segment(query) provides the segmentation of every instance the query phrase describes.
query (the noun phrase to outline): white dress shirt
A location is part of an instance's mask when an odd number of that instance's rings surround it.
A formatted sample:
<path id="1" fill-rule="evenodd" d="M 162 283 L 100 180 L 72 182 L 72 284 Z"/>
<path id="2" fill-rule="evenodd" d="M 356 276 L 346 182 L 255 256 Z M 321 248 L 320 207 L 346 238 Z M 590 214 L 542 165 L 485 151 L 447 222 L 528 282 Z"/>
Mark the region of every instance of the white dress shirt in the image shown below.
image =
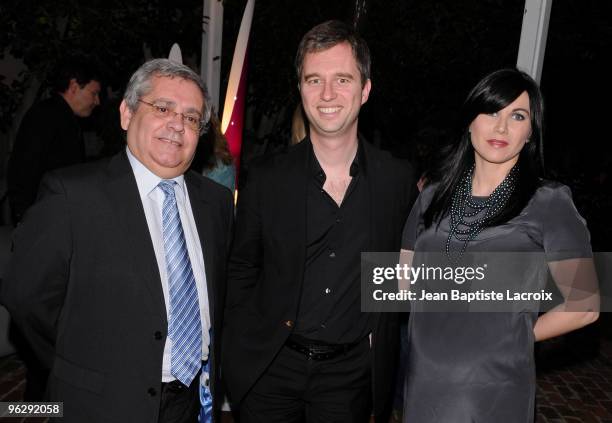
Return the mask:
<path id="1" fill-rule="evenodd" d="M 147 223 L 156 256 L 166 308 L 167 318 L 169 311 L 169 293 L 162 227 L 162 209 L 165 195 L 158 185 L 162 179 L 153 173 L 140 162 L 126 146 L 127 155 L 135 176 Z M 175 188 L 175 195 L 190 260 L 197 288 L 202 328 L 202 360 L 208 359 L 210 338 L 209 334 L 210 324 L 209 308 L 205 268 L 201 246 L 183 174 L 173 179 L 176 183 Z M 172 340 L 167 336 L 164 349 L 161 382 L 169 382 L 176 379 L 171 373 L 171 356 Z"/>

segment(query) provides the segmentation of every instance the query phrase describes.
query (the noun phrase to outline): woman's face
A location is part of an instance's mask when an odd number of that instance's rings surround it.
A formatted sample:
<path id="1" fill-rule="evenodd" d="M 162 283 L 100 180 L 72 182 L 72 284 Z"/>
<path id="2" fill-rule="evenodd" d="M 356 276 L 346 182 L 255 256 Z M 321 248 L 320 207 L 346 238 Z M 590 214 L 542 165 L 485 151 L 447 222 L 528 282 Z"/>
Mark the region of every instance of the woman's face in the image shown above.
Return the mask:
<path id="1" fill-rule="evenodd" d="M 488 114 L 479 114 L 472 122 L 469 127 L 471 134 L 471 140 L 475 153 L 476 165 L 488 163 L 512 166 L 518 161 L 519 154 L 531 135 L 531 114 L 529 96 L 525 90 L 510 104 L 497 112 Z"/>

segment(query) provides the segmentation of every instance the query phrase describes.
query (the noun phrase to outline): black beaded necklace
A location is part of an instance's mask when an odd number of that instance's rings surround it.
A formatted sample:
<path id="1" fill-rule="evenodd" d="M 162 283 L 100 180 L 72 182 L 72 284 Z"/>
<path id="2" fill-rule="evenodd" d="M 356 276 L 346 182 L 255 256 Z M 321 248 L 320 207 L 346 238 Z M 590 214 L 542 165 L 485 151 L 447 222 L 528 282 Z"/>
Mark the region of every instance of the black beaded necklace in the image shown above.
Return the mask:
<path id="1" fill-rule="evenodd" d="M 458 260 L 465 251 L 469 242 L 473 240 L 482 230 L 488 222 L 504 208 L 515 188 L 518 172 L 518 164 L 515 164 L 505 178 L 484 201 L 475 201 L 472 197 L 472 181 L 474 165 L 463 176 L 453 194 L 450 212 L 450 227 L 445 249 L 448 258 L 452 261 Z M 463 242 L 461 250 L 453 255 L 450 249 L 451 239 L 454 238 Z"/>

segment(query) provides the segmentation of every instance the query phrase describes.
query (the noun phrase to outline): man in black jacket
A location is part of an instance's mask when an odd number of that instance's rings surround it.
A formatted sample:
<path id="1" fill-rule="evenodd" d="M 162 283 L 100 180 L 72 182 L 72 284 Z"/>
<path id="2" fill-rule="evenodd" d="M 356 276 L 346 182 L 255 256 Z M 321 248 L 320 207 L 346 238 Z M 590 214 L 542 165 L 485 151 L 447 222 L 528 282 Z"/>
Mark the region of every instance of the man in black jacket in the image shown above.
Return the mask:
<path id="1" fill-rule="evenodd" d="M 22 218 L 26 210 L 34 203 L 43 174 L 51 170 L 83 162 L 85 158 L 84 143 L 79 118 L 89 117 L 96 106 L 100 104 L 99 95 L 101 88 L 100 80 L 96 69 L 89 63 L 81 59 L 69 59 L 54 72 L 53 91 L 52 97 L 34 105 L 25 115 L 20 125 L 8 167 L 8 194 L 13 222 L 15 226 Z"/>
<path id="2" fill-rule="evenodd" d="M 388 416 L 394 380 L 398 335 L 397 316 L 389 313 L 362 313 L 360 307 L 360 252 L 365 251 L 398 251 L 402 226 L 407 215 L 415 187 L 410 166 L 358 139 L 358 117 L 361 106 L 367 101 L 371 87 L 369 51 L 364 41 L 342 22 L 330 21 L 315 27 L 304 36 L 298 49 L 296 64 L 302 102 L 309 124 L 310 136 L 287 152 L 252 167 L 247 184 L 239 196 L 236 233 L 229 269 L 224 356 L 224 373 L 232 400 L 239 408 L 241 422 L 366 422 L 372 413 L 382 422 Z"/>
<path id="3" fill-rule="evenodd" d="M 202 80 L 191 69 L 165 59 L 154 59 L 141 66 L 130 79 L 120 107 L 121 127 L 127 131 L 127 149 L 106 160 L 52 171 L 43 180 L 39 197 L 15 232 L 13 256 L 2 288 L 2 300 L 40 360 L 50 369 L 46 400 L 64 402 L 64 422 L 196 423 L 200 408 L 200 386 L 205 386 L 203 398 L 212 398 L 212 413 L 216 419 L 223 395 L 219 378 L 221 330 L 225 295 L 225 274 L 233 217 L 233 198 L 228 189 L 188 169 L 203 128 L 210 117 L 211 105 Z"/>
<path id="4" fill-rule="evenodd" d="M 36 104 L 25 114 L 18 131 L 15 144 L 8 163 L 7 182 L 7 191 L 13 225 L 17 225 L 28 208 L 34 203 L 43 174 L 54 169 L 83 162 L 85 158 L 83 138 L 79 119 L 89 116 L 99 103 L 99 94 L 101 86 L 97 71 L 90 63 L 82 59 L 73 58 L 65 61 L 54 71 L 53 92 L 51 97 Z M 11 338 L 26 366 L 26 387 L 23 398 L 28 401 L 41 401 L 45 390 L 48 372 L 38 360 L 19 330 L 11 324 Z"/>

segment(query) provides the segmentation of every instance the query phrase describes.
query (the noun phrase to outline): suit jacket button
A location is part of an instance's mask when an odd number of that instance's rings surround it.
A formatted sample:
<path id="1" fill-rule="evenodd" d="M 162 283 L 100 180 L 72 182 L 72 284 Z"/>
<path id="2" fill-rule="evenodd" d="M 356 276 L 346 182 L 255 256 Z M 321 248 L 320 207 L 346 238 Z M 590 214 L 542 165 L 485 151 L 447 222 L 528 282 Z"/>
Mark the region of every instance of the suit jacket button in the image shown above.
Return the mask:
<path id="1" fill-rule="evenodd" d="M 152 397 L 156 395 L 157 393 L 157 391 L 153 388 L 149 388 L 147 391 L 148 394 Z"/>
<path id="2" fill-rule="evenodd" d="M 161 340 L 163 337 L 161 331 L 156 331 L 154 334 L 155 341 L 156 340 Z"/>
<path id="3" fill-rule="evenodd" d="M 294 323 L 292 320 L 288 320 L 284 322 L 285 325 L 290 328 L 293 327 Z"/>

